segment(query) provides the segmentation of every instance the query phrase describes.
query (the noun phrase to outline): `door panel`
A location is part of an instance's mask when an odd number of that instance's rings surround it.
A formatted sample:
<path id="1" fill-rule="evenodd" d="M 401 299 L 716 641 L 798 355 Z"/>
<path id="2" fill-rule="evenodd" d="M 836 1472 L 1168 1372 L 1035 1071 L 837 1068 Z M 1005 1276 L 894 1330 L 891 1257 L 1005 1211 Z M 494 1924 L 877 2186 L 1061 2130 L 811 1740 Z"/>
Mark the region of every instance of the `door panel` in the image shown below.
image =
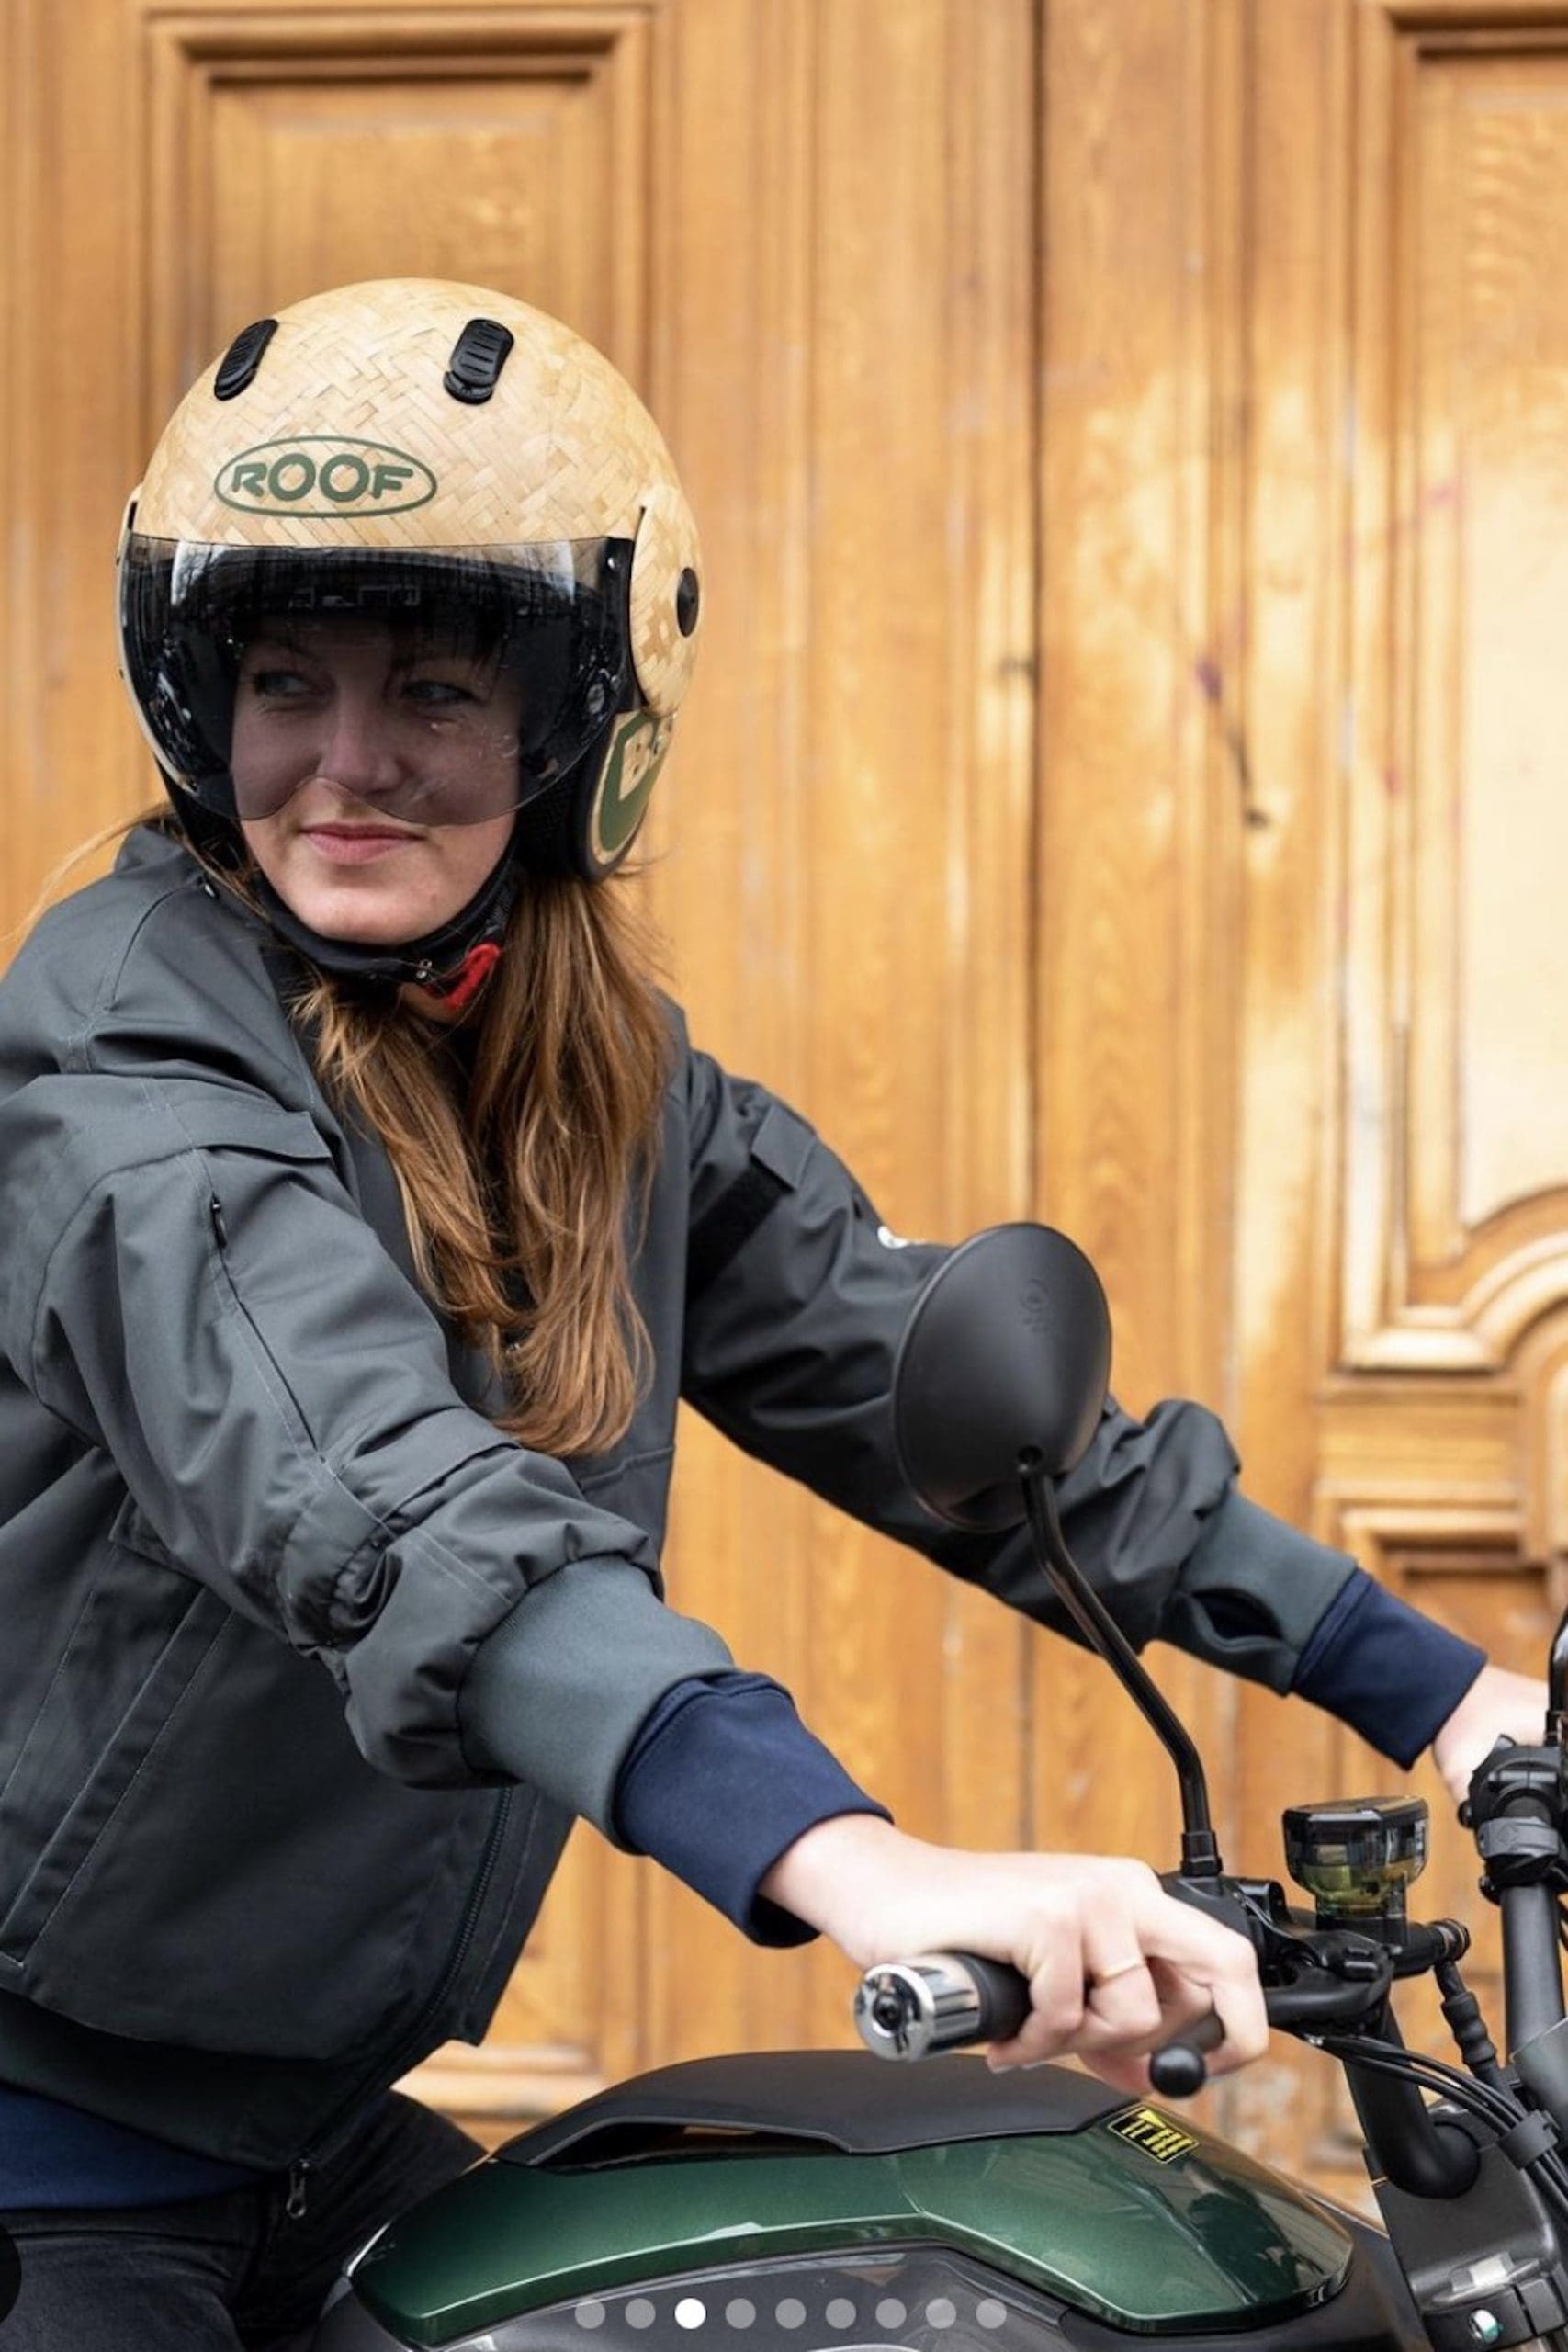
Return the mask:
<path id="1" fill-rule="evenodd" d="M 114 676 L 110 580 L 116 522 L 161 419 L 197 370 L 243 324 L 312 288 L 377 274 L 456 276 L 535 300 L 600 343 L 645 393 L 670 438 L 705 537 L 705 656 L 653 821 L 646 876 L 697 1040 L 791 1095 L 843 1151 L 896 1228 L 950 1235 L 1029 1207 L 1029 948 L 1037 515 L 1033 487 L 1035 8 L 1013 0 L 657 0 L 636 6 L 197 7 L 170 16 L 152 0 L 87 0 L 68 14 L 14 0 L 17 152 L 6 187 L 17 324 L 5 344 L 6 453 L 16 485 L 1 635 L 18 724 L 6 745 L 2 922 L 20 918 L 48 865 L 75 840 L 148 798 L 152 776 Z M 1022 1837 L 1027 1729 L 1021 1628 L 727 1450 L 700 1425 L 686 1432 L 668 1562 L 672 1595 L 795 1690 L 804 1712 L 913 1826 L 1013 1843 Z M 616 2073 L 695 2050 L 845 2036 L 849 1977 L 841 1961 L 759 1956 L 682 1890 L 580 1833 L 483 2052 L 447 2051 L 418 2084 L 491 2135 Z"/>
<path id="2" fill-rule="evenodd" d="M 1504 1662 L 1540 1670 L 1559 1600 L 1560 1368 L 1568 1347 L 1564 976 L 1553 913 L 1568 873 L 1560 811 L 1561 670 L 1552 628 L 1568 452 L 1559 298 L 1550 263 L 1568 228 L 1561 172 L 1568 10 L 1355 4 L 1257 10 L 1251 24 L 1251 440 L 1238 465 L 1247 516 L 1247 660 L 1232 714 L 1260 780 L 1260 824 L 1247 832 L 1240 889 L 1246 987 L 1238 1060 L 1237 1426 L 1258 1492 Z M 1320 1719 L 1290 1727 L 1271 1702 L 1247 1699 L 1236 1766 L 1242 1814 L 1269 1837 L 1278 1804 L 1315 1792 L 1398 1786 L 1398 1771 Z M 1326 2067 L 1268 2067 L 1235 2095 L 1240 2117 L 1273 2154 L 1313 2152 L 1348 2194 L 1365 2187 Z M 1474 1896 L 1475 1855 L 1426 1766 L 1415 1777 L 1434 1803 L 1434 1853 L 1417 1907 L 1468 1916 L 1480 1929 L 1472 1981 L 1500 2035 L 1496 1933 Z"/>
<path id="3" fill-rule="evenodd" d="M 15 924 L 65 848 L 149 797 L 149 767 L 115 683 L 110 577 L 115 523 L 163 413 L 237 327 L 310 287 L 378 273 L 455 275 L 537 300 L 600 341 L 645 393 L 668 433 L 705 536 L 705 649 L 642 875 L 699 1041 L 792 1097 L 846 1156 L 895 1229 L 942 1237 L 1031 1213 L 1073 1231 L 1107 1277 L 1123 1401 L 1197 1395 L 1236 1432 L 1250 1491 L 1513 1663 L 1537 1659 L 1568 1554 L 1568 1153 L 1557 617 L 1568 442 L 1562 277 L 1567 0 L 653 0 L 616 5 L 159 8 L 152 0 L 10 0 L 0 232 L 13 302 L 0 349 L 0 443 L 9 487 L 0 626 L 8 718 L 0 801 L 0 922 Z M 806 1715 L 912 1830 L 959 1840 L 1175 1852 L 1171 1776 L 1108 1679 L 693 1429 L 684 1434 L 668 1562 L 674 1596 L 796 1690 Z M 676 1885 L 580 1837 L 483 2052 L 445 2052 L 419 2086 L 491 2134 L 611 2075 L 701 2050 L 844 2039 L 848 1971 L 830 1954 L 758 1956 Z M 1273 1868 L 1281 1804 L 1401 1779 L 1319 1715 L 1154 1653 L 1208 1754 L 1226 1852 Z M 1282 2050 L 1212 2103 L 1249 2142 L 1358 2193 L 1329 2068 Z M 1444 1817 L 1423 1896 L 1464 1910 L 1474 1863 Z"/>

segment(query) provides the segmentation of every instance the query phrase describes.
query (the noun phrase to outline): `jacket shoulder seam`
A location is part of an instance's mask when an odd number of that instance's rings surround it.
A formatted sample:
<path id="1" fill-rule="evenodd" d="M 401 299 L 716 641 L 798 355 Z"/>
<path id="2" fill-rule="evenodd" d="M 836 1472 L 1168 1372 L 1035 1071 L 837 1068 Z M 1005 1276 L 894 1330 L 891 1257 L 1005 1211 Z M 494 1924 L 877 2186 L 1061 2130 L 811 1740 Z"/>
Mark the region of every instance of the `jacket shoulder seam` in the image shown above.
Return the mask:
<path id="1" fill-rule="evenodd" d="M 103 976 L 96 1000 L 84 1023 L 64 1038 L 62 1056 L 63 1068 L 92 1070 L 96 1068 L 93 1047 L 103 1017 L 113 1003 L 121 985 L 127 967 L 148 924 L 170 900 L 197 887 L 195 877 L 185 877 L 161 887 L 136 917 L 119 952 Z"/>

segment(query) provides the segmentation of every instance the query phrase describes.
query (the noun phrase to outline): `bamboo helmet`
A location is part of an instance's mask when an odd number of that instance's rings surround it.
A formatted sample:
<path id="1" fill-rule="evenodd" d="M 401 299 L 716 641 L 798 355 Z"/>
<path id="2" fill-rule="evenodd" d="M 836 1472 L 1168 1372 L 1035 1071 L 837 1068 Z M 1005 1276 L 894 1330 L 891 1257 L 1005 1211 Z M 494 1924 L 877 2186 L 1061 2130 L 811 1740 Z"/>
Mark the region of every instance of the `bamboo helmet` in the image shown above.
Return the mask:
<path id="1" fill-rule="evenodd" d="M 411 632 L 423 643 L 459 645 L 512 672 L 521 688 L 520 716 L 500 758 L 461 787 L 410 771 L 377 804 L 419 826 L 474 822 L 516 809 L 511 848 L 476 900 L 437 935 L 389 952 L 316 940 L 269 899 L 269 911 L 322 964 L 390 979 L 446 974 L 501 927 L 525 867 L 603 878 L 623 860 L 643 818 L 695 659 L 700 596 L 695 529 L 663 439 L 631 389 L 599 352 L 551 317 L 491 289 L 427 279 L 366 282 L 308 298 L 245 328 L 174 412 L 128 508 L 118 565 L 123 676 L 182 824 L 204 852 L 234 857 L 240 820 L 272 816 L 288 794 L 234 770 L 235 685 L 249 639 L 343 620 Z"/>

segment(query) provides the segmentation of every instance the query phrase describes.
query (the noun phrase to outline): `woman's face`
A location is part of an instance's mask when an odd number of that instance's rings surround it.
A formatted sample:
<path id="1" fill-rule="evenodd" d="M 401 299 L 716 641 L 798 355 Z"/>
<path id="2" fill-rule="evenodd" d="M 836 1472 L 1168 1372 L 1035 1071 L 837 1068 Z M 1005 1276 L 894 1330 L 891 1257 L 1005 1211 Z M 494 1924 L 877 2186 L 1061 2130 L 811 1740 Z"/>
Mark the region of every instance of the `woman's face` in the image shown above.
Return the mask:
<path id="1" fill-rule="evenodd" d="M 344 617 L 264 623 L 243 650 L 237 686 L 231 763 L 238 804 L 276 812 L 240 821 L 242 832 L 261 872 L 297 917 L 321 936 L 376 946 L 406 943 L 441 927 L 472 899 L 506 849 L 513 826 L 521 686 L 513 676 L 477 652 L 432 650 L 411 633 L 376 620 Z M 474 822 L 424 822 L 392 811 L 476 807 L 504 810 Z"/>

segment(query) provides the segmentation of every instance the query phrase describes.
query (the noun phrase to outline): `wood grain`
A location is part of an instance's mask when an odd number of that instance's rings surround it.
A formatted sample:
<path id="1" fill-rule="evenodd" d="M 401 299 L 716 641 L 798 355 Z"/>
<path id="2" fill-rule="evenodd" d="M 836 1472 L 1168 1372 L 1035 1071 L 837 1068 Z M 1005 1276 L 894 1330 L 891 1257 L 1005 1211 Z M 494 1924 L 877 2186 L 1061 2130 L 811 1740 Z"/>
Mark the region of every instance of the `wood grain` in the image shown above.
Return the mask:
<path id="1" fill-rule="evenodd" d="M 654 814 L 646 878 L 699 1040 L 794 1097 L 849 1159 L 896 1228 L 949 1236 L 1029 1207 L 1036 1079 L 1030 1047 L 1035 680 L 1036 9 L 1022 0 L 972 10 L 956 0 L 663 0 L 656 6 L 276 9 L 228 0 L 169 14 L 148 0 L 85 0 L 70 25 L 25 0 L 14 97 L 27 149 L 5 216 L 27 328 L 6 341 L 6 453 L 29 468 L 51 444 L 72 497 L 64 520 L 42 492 L 14 519 L 9 650 L 19 710 L 5 769 L 7 913 L 20 913 L 51 853 L 146 793 L 147 771 L 113 678 L 109 567 L 120 503 L 168 407 L 238 326 L 321 285 L 397 273 L 492 281 L 599 342 L 647 395 L 675 451 L 706 542 L 705 648 L 674 768 Z M 693 1429 L 686 1432 L 668 1559 L 673 1596 L 795 1688 L 806 1715 L 912 1826 L 1012 1843 L 1023 1837 L 1028 1728 L 1022 1628 Z M 844 1963 L 756 1955 L 682 1890 L 581 1835 L 481 2052 L 446 2052 L 419 2085 L 492 2137 L 521 2114 L 645 2063 L 717 2047 L 848 2036 Z M 44 370 L 39 329 L 53 299 L 121 341 L 114 366 Z M 99 181 L 125 190 L 108 226 L 58 164 L 79 122 L 93 125 Z M 94 626 L 54 629 L 30 593 L 34 561 L 79 582 Z M 39 820 L 35 776 L 74 778 Z"/>
<path id="2" fill-rule="evenodd" d="M 421 6 L 9 0 L 1 196 L 0 449 L 9 487 L 1 590 L 0 923 L 16 923 L 67 846 L 147 797 L 148 769 L 114 677 L 110 570 L 118 512 L 168 405 L 237 325 L 316 284 L 418 271 L 498 283 L 599 341 L 650 401 L 696 509 L 707 563 L 704 656 L 650 825 L 644 875 L 699 1042 L 793 1098 L 850 1162 L 896 1230 L 942 1236 L 1032 1213 L 1073 1231 L 1108 1280 L 1124 1401 L 1193 1395 L 1225 1416 L 1254 1495 L 1515 1664 L 1536 1656 L 1568 1562 L 1568 1219 L 1558 595 L 1568 435 L 1561 305 L 1567 0 L 669 0 Z M 807 1716 L 913 1829 L 958 1840 L 1174 1851 L 1170 1774 L 1106 1676 L 742 1460 L 698 1423 L 685 1431 L 668 1560 L 673 1595 L 795 1689 Z M 845 2039 L 848 1971 L 829 1954 L 759 1955 L 668 1879 L 581 1836 L 482 2052 L 446 2051 L 417 2084 L 488 2135 L 632 2068 L 707 2049 Z M 1155 1662 L 1208 1753 L 1228 1854 L 1271 1869 L 1283 1803 L 1399 1777 L 1316 1713 L 1158 1651 Z M 1281 2048 L 1211 2104 L 1251 2145 L 1358 2192 L 1332 2070 Z M 1466 1910 L 1468 1855 L 1444 1820 L 1427 1888 Z"/>

